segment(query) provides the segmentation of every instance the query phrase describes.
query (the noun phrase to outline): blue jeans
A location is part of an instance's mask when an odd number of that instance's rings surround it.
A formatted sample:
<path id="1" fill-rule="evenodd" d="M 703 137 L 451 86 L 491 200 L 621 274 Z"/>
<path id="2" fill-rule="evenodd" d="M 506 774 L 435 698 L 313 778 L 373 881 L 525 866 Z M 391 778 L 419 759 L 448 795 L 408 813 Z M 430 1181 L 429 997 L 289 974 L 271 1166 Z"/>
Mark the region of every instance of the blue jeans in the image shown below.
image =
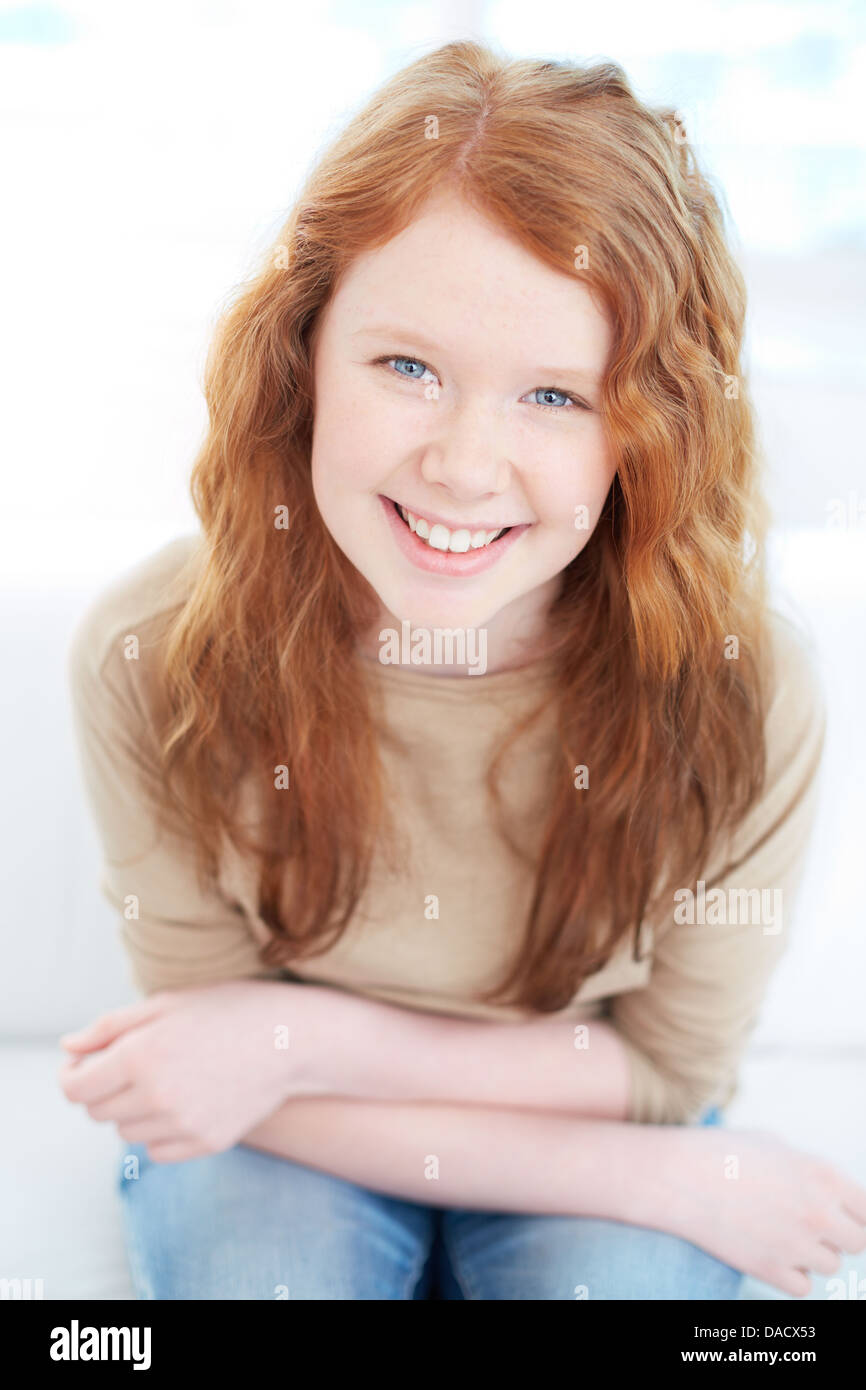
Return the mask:
<path id="1" fill-rule="evenodd" d="M 603 1219 L 435 1208 L 381 1195 L 353 1183 L 242 1145 L 219 1153 L 168 1165 L 150 1162 L 144 1145 L 123 1142 L 119 1186 L 131 1277 L 138 1298 L 164 1300 L 549 1300 L 687 1300 L 738 1299 L 744 1275 L 690 1242 L 656 1230 Z M 712 1108 L 698 1123 L 722 1124 L 722 1113 Z M 138 1177 L 126 1177 L 129 1155 L 138 1157 Z"/>

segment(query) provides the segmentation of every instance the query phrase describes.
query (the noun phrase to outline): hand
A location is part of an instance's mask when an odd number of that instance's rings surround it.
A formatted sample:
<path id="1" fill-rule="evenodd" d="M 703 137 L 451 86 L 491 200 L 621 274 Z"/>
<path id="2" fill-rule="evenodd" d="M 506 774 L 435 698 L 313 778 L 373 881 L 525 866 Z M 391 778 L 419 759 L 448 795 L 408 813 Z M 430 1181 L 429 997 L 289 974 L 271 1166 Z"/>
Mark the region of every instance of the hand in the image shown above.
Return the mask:
<path id="1" fill-rule="evenodd" d="M 93 1120 L 114 1122 L 122 1139 L 146 1145 L 153 1161 L 178 1161 L 228 1149 L 254 1125 L 290 1097 L 318 1093 L 312 1070 L 313 1011 L 322 1009 L 323 988 L 279 982 L 234 980 L 201 987 L 156 993 L 132 1005 L 104 1014 L 76 1035 L 65 1035 L 60 1041 L 74 1056 L 59 1069 L 60 1084 L 69 1101 L 84 1103 Z M 288 1046 L 281 1045 L 288 1028 Z"/>
<path id="2" fill-rule="evenodd" d="M 676 1232 L 737 1269 L 798 1298 L 811 1292 L 810 1270 L 830 1276 L 840 1268 L 842 1251 L 858 1253 L 866 1249 L 866 1189 L 824 1160 L 795 1149 L 769 1133 L 699 1127 L 678 1129 L 673 1179 L 679 1192 L 676 1201 Z"/>

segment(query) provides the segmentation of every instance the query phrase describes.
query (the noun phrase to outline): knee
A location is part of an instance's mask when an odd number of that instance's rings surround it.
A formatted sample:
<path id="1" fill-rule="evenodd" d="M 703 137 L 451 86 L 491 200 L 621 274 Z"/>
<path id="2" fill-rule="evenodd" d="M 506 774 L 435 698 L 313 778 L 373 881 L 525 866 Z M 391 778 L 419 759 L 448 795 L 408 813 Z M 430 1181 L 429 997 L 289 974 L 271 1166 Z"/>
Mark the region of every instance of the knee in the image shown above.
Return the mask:
<path id="1" fill-rule="evenodd" d="M 627 1300 L 736 1300 L 739 1296 L 744 1275 L 688 1241 L 667 1233 L 610 1222 L 599 1222 L 597 1231 L 588 1232 L 589 1240 L 580 1239 L 575 1243 L 573 1267 L 577 1269 L 575 1284 L 581 1291 L 575 1297 Z"/>

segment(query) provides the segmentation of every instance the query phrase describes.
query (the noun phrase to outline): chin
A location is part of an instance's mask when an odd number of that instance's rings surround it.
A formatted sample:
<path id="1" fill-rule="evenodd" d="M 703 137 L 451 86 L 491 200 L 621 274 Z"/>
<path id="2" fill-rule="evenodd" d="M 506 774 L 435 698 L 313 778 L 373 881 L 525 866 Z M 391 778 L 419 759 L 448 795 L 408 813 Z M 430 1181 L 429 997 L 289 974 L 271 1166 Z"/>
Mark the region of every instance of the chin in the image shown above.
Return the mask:
<path id="1" fill-rule="evenodd" d="M 498 608 L 491 612 L 489 606 L 457 610 L 452 606 L 447 612 L 438 606 L 430 606 L 423 608 L 419 605 L 414 612 L 403 612 L 403 619 L 411 622 L 412 629 L 425 629 L 434 633 L 457 632 L 487 634 L 499 610 Z M 401 630 L 398 623 L 393 625 L 390 621 L 381 626 L 395 625 L 399 634 Z"/>
<path id="2" fill-rule="evenodd" d="M 422 597 L 414 600 L 411 592 L 405 591 L 401 594 L 389 594 L 387 601 L 383 598 L 384 606 L 397 622 L 409 619 L 413 627 L 430 628 L 481 627 L 487 619 L 489 609 L 466 603 L 425 601 Z"/>

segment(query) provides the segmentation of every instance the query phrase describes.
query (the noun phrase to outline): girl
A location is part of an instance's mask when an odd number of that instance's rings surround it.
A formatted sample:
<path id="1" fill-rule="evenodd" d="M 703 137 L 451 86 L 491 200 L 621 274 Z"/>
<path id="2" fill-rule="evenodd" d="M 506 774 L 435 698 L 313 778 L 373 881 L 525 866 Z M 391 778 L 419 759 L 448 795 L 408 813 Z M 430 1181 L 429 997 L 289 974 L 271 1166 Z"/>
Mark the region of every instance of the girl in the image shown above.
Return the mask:
<path id="1" fill-rule="evenodd" d="M 142 999 L 68 1038 L 63 1090 L 124 1140 L 119 1180 L 133 1277 L 140 1298 L 443 1299 L 736 1299 L 746 1272 L 798 1297 L 866 1243 L 866 1191 L 826 1163 L 761 1133 L 718 1130 L 769 978 L 784 947 L 813 811 L 824 726 L 823 700 L 803 643 L 768 606 L 752 418 L 740 362 L 745 289 L 724 241 L 721 212 L 672 112 L 641 105 L 618 66 L 507 60 L 475 42 L 454 42 L 415 62 L 390 80 L 318 162 L 269 258 L 223 321 L 208 366 L 209 429 L 192 477 L 202 535 L 176 540 L 121 577 L 84 614 L 71 646 L 70 673 L 84 772 L 106 855 L 102 888 L 117 908 Z"/>

